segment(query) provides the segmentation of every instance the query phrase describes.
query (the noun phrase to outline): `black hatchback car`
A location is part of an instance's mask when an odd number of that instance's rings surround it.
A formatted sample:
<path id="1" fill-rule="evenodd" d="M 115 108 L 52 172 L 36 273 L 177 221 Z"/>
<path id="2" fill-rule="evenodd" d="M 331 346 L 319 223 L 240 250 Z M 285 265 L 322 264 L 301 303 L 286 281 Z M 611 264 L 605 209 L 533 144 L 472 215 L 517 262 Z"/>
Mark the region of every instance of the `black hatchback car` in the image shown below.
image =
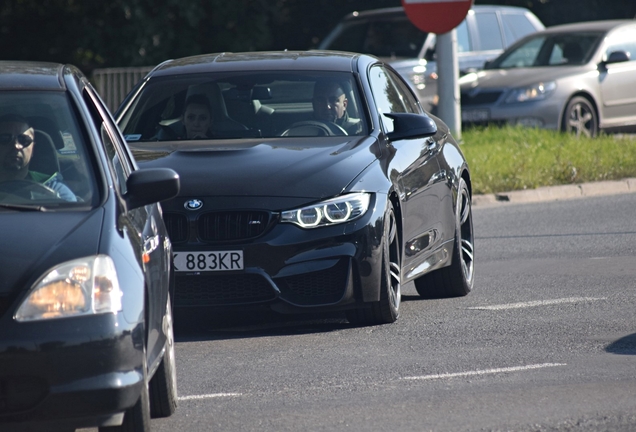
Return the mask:
<path id="1" fill-rule="evenodd" d="M 115 116 L 141 167 L 169 167 L 180 173 L 181 189 L 179 196 L 162 204 L 169 234 L 174 245 L 175 307 L 245 309 L 264 305 L 280 312 L 343 310 L 350 322 L 364 324 L 390 323 L 398 319 L 402 284 L 413 280 L 421 296 L 465 296 L 473 287 L 473 238 L 469 168 L 460 149 L 443 121 L 425 114 L 410 87 L 390 66 L 372 56 L 330 51 L 220 53 L 167 61 L 150 73 L 131 94 Z"/>
<path id="2" fill-rule="evenodd" d="M 84 427 L 105 427 L 109 430 L 148 430 L 150 416 L 169 416 L 174 412 L 177 402 L 170 293 L 172 253 L 158 202 L 177 195 L 180 178 L 170 169 L 138 169 L 117 126 L 88 80 L 74 66 L 31 62 L 0 62 L 0 430 L 73 430 Z"/>

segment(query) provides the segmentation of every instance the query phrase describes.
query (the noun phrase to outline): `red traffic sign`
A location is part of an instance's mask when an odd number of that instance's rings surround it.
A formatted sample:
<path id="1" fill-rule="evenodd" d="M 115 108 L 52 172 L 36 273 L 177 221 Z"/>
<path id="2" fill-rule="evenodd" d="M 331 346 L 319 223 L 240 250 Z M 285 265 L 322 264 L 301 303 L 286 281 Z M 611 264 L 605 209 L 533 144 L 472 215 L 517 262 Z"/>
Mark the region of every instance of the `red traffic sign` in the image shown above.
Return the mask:
<path id="1" fill-rule="evenodd" d="M 412 23 L 421 30 L 425 32 L 432 32 L 438 34 L 447 33 L 459 25 L 463 20 L 472 6 L 474 0 L 401 0 L 402 4 L 407 16 Z"/>

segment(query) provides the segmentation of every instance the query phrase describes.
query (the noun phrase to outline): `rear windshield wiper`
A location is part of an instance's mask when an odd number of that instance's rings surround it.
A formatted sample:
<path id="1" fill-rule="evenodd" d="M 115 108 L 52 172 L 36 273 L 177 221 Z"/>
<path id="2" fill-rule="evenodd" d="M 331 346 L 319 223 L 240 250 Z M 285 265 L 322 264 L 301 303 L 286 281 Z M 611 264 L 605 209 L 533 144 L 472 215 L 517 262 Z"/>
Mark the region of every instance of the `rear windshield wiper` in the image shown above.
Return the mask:
<path id="1" fill-rule="evenodd" d="M 6 209 L 24 211 L 36 211 L 45 212 L 49 210 L 47 207 L 37 205 L 19 204 L 14 204 L 0 203 L 0 209 Z"/>

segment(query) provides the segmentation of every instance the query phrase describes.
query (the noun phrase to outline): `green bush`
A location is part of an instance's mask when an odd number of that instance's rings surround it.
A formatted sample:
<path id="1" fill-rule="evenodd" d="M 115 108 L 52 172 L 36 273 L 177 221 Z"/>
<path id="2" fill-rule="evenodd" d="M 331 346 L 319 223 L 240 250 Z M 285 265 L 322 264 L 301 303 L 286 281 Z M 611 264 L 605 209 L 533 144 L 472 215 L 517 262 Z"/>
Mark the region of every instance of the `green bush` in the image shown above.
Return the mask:
<path id="1" fill-rule="evenodd" d="M 577 137 L 555 131 L 518 127 L 469 128 L 462 132 L 462 149 L 468 162 L 471 171 L 474 194 L 495 193 L 514 190 L 533 189 L 537 187 L 636 177 L 636 138 L 629 136 L 603 134 L 596 138 Z"/>

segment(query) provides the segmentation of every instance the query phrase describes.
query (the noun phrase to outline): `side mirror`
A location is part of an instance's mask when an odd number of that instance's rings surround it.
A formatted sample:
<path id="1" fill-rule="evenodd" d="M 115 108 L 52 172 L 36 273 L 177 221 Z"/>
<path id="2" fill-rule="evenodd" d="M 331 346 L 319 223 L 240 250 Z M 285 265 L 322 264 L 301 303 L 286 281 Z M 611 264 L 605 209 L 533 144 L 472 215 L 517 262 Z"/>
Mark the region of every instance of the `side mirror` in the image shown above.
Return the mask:
<path id="1" fill-rule="evenodd" d="M 437 132 L 437 125 L 433 119 L 424 114 L 402 113 L 385 113 L 384 115 L 392 119 L 394 126 L 394 130 L 386 136 L 393 141 L 402 139 L 421 138 L 429 137 L 435 135 Z"/>
<path id="2" fill-rule="evenodd" d="M 180 187 L 180 182 L 178 174 L 174 170 L 167 168 L 150 168 L 146 169 L 140 169 L 132 172 L 126 181 L 127 192 L 124 196 L 128 209 L 132 209 L 170 199 L 174 197 L 178 194 Z"/>
<path id="3" fill-rule="evenodd" d="M 611 52 L 607 59 L 604 63 L 607 64 L 623 62 L 626 62 L 630 60 L 630 57 L 628 53 L 624 51 L 614 51 L 612 52 Z"/>

